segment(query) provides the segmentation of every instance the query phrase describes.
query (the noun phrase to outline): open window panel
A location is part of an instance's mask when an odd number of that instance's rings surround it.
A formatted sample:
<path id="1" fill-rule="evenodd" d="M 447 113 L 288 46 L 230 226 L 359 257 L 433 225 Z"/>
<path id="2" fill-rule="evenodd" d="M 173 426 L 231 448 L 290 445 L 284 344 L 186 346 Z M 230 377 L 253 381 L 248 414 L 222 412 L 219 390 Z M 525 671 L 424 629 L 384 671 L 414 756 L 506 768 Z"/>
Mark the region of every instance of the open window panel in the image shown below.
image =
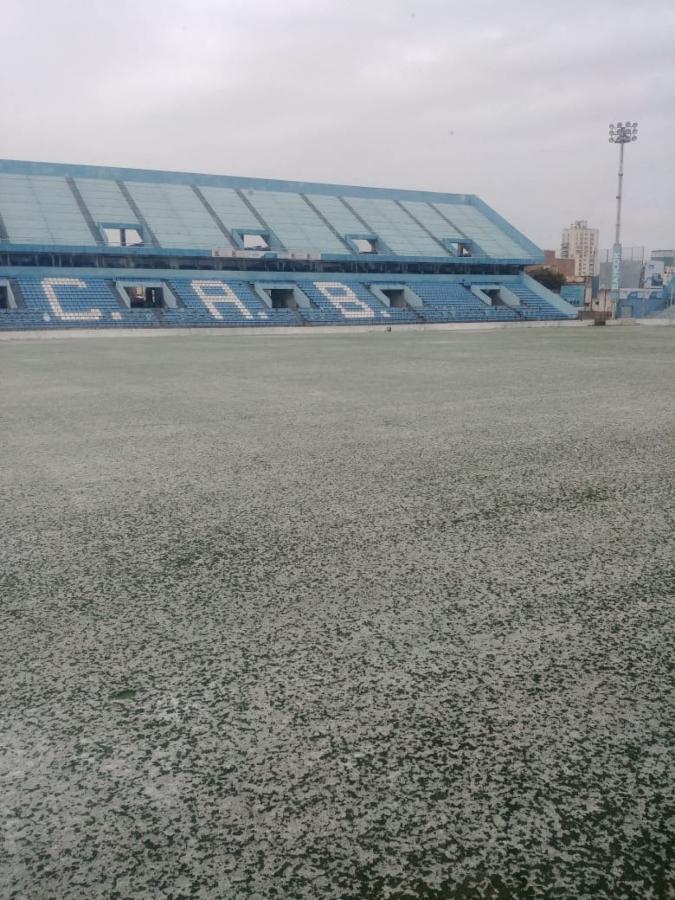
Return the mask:
<path id="1" fill-rule="evenodd" d="M 379 239 L 375 234 L 353 234 L 344 236 L 349 246 L 359 255 L 372 255 L 381 252 L 383 248 Z"/>
<path id="2" fill-rule="evenodd" d="M 107 246 L 114 247 L 140 247 L 144 245 L 143 235 L 141 226 L 137 224 L 119 223 L 102 223 L 99 227 Z"/>
<path id="3" fill-rule="evenodd" d="M 179 306 L 173 294 L 163 282 L 140 282 L 124 281 L 116 283 L 116 287 L 124 305 L 130 309 L 161 309 L 168 308 L 173 309 Z"/>
<path id="4" fill-rule="evenodd" d="M 481 301 L 493 307 L 503 307 L 514 308 L 520 306 L 520 300 L 517 295 L 513 294 L 506 286 L 498 284 L 475 284 L 470 287 L 473 294 L 478 297 Z"/>
<path id="5" fill-rule="evenodd" d="M 269 309 L 287 309 L 294 310 L 312 307 L 308 298 L 295 284 L 282 282 L 256 282 L 254 286 L 255 291 Z"/>
<path id="6" fill-rule="evenodd" d="M 0 279 L 0 310 L 12 310 L 17 308 L 17 306 L 13 295 L 9 281 L 4 279 Z"/>
<path id="7" fill-rule="evenodd" d="M 417 309 L 423 307 L 423 302 L 419 296 L 405 284 L 394 284 L 381 283 L 370 285 L 371 293 L 386 306 L 390 308 Z"/>
<path id="8" fill-rule="evenodd" d="M 263 253 L 271 250 L 274 242 L 272 238 L 271 233 L 263 229 L 233 229 L 233 236 L 238 248 L 242 250 L 259 252 Z"/>
<path id="9" fill-rule="evenodd" d="M 462 238 L 448 238 L 442 242 L 451 255 L 458 257 L 474 257 L 481 254 L 477 252 L 477 248 L 473 241 Z"/>

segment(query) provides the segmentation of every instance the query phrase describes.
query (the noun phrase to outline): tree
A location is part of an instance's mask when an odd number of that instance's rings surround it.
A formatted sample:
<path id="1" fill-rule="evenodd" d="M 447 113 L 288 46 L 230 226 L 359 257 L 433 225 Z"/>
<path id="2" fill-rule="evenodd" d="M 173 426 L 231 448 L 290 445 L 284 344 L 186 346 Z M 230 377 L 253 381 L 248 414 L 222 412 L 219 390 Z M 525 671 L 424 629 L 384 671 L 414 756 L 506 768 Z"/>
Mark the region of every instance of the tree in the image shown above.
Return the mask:
<path id="1" fill-rule="evenodd" d="M 556 270 L 546 266 L 538 266 L 528 269 L 528 274 L 544 286 L 555 293 L 559 293 L 562 286 L 566 283 L 566 279 L 564 275 Z"/>

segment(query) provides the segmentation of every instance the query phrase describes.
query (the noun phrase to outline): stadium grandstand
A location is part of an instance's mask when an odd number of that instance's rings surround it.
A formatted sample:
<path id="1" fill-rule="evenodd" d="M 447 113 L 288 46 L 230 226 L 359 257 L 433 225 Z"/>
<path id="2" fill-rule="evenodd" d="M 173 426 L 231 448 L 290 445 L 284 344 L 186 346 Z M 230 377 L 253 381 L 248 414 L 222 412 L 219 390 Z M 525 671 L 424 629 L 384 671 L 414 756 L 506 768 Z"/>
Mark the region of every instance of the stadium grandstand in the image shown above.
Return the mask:
<path id="1" fill-rule="evenodd" d="M 543 262 L 543 254 L 535 245 L 476 196 L 194 174 L 0 160 L 0 330 L 81 328 L 291 326 L 438 323 L 511 323 L 575 318 L 575 308 L 528 276 L 524 267 Z"/>

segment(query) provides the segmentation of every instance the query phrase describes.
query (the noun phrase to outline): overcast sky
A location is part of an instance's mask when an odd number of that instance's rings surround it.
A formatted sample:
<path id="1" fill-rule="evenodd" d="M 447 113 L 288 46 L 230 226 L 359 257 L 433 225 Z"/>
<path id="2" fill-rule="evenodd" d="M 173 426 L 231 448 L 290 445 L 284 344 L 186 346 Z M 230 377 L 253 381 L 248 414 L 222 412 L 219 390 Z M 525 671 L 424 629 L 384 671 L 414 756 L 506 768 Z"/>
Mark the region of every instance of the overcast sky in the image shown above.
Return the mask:
<path id="1" fill-rule="evenodd" d="M 168 169 L 422 189 L 478 194 L 542 247 L 558 247 L 561 228 L 580 217 L 601 229 L 601 246 L 611 245 L 618 148 L 607 142 L 608 121 L 639 120 L 640 138 L 627 149 L 623 244 L 656 247 L 675 245 L 675 0 L 406 0 L 94 0 L 2 0 L 2 36 L 0 157 Z"/>

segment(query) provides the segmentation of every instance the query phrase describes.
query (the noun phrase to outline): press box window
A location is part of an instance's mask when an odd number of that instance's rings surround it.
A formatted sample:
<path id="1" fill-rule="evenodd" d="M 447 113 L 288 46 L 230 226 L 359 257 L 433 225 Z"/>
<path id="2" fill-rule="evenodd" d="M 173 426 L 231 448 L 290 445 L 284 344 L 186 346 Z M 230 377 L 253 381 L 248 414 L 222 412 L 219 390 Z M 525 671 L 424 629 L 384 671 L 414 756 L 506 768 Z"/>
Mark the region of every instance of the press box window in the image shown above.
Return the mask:
<path id="1" fill-rule="evenodd" d="M 242 237 L 242 241 L 245 249 L 250 250 L 269 250 L 269 243 L 266 237 L 260 234 L 251 234 L 245 233 Z"/>
<path id="2" fill-rule="evenodd" d="M 358 254 L 376 254 L 378 251 L 378 243 L 376 238 L 352 238 L 351 242 Z"/>
<path id="3" fill-rule="evenodd" d="M 233 236 L 239 249 L 250 251 L 264 252 L 271 250 L 271 238 L 268 232 L 261 230 L 234 229 Z"/>
<path id="4" fill-rule="evenodd" d="M 113 247 L 132 247 L 143 246 L 144 242 L 140 226 L 135 225 L 109 224 L 105 224 L 100 226 L 106 245 Z"/>
<path id="5" fill-rule="evenodd" d="M 468 241 L 457 241 L 449 240 L 444 243 L 451 254 L 460 257 L 470 257 L 474 255 L 472 242 Z"/>

